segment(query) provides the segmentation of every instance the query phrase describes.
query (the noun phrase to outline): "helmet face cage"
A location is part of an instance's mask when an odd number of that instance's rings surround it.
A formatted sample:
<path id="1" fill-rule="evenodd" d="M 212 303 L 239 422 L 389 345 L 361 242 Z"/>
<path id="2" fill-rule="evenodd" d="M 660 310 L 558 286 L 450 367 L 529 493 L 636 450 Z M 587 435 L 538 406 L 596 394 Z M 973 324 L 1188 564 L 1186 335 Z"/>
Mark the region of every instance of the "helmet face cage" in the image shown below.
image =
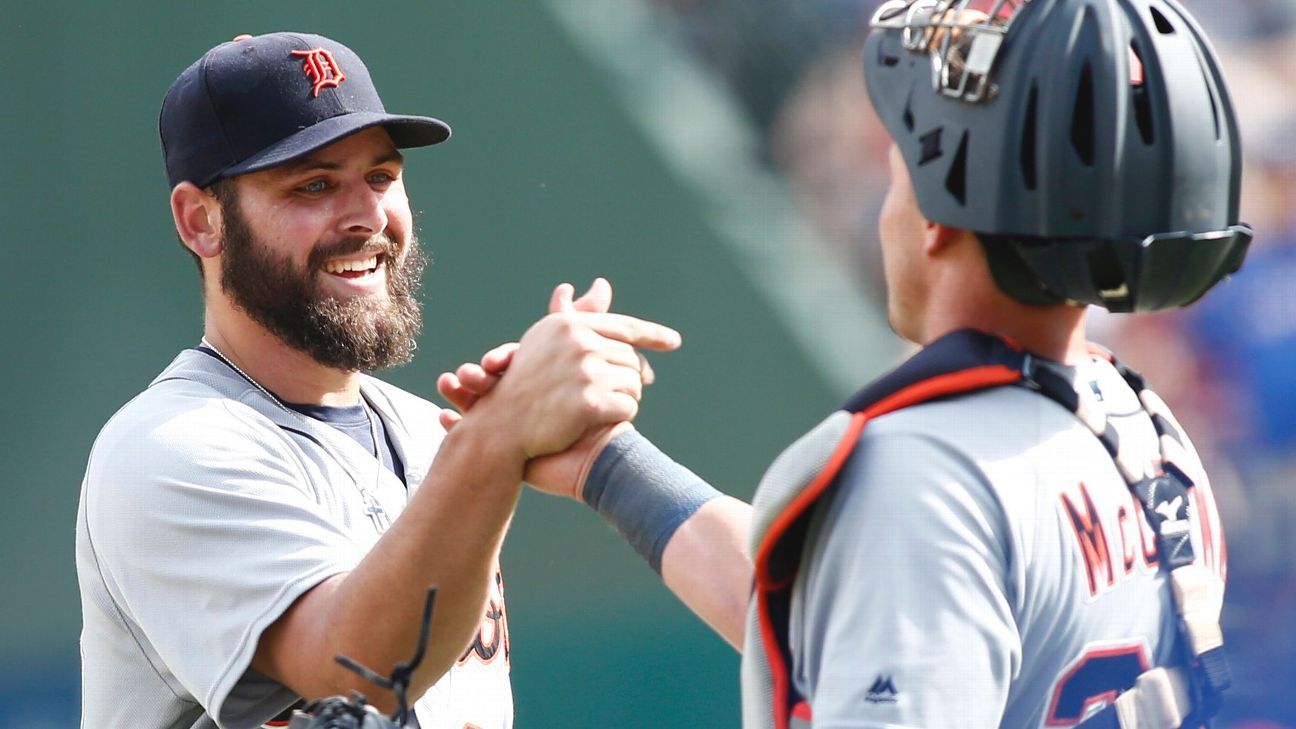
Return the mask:
<path id="1" fill-rule="evenodd" d="M 1001 290 L 1024 304 L 1090 303 L 1115 311 L 1146 311 L 1188 304 L 1240 265 L 1252 234 L 1237 218 L 1241 173 L 1241 144 L 1234 110 L 1216 57 L 1199 26 L 1175 0 L 888 0 L 875 12 L 864 50 L 865 78 L 874 109 L 903 155 L 920 209 L 927 220 L 976 233 L 986 245 L 988 262 Z"/>
<path id="2" fill-rule="evenodd" d="M 930 54 L 933 90 L 945 95 L 975 103 L 994 95 L 997 89 L 990 81 L 990 74 L 1002 43 L 1019 9 L 1032 0 L 886 0 L 875 13 L 870 24 L 873 28 L 896 28 L 902 30 L 903 46 L 911 52 Z"/>

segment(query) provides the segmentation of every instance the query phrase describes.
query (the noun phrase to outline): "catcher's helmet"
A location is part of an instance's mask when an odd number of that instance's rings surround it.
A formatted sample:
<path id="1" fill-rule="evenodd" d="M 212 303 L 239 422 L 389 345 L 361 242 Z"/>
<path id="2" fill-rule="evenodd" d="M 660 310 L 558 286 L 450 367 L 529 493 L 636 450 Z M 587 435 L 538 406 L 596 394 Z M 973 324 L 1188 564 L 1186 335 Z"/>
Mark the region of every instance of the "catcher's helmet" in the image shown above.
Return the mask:
<path id="1" fill-rule="evenodd" d="M 1097 304 L 1113 311 L 1145 311 L 1187 305 L 1240 266 L 1253 231 L 1237 221 L 1242 154 L 1236 120 L 1217 60 L 1197 23 L 1173 0 L 889 0 L 876 13 L 864 50 L 865 77 L 873 105 L 904 156 L 923 215 L 934 222 L 974 231 L 983 242 L 998 287 L 1013 298 L 1029 304 Z"/>

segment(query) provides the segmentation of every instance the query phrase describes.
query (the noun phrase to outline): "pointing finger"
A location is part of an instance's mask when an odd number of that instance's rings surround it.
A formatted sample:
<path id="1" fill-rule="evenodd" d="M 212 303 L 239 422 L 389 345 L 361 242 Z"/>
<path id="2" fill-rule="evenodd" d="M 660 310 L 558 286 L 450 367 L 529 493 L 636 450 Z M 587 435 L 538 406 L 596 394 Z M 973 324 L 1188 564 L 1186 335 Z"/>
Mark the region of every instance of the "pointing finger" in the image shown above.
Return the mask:
<path id="1" fill-rule="evenodd" d="M 626 343 L 636 347 L 660 351 L 671 351 L 681 347 L 683 337 L 675 330 L 667 326 L 623 314 L 576 312 L 574 317 L 600 335 Z"/>

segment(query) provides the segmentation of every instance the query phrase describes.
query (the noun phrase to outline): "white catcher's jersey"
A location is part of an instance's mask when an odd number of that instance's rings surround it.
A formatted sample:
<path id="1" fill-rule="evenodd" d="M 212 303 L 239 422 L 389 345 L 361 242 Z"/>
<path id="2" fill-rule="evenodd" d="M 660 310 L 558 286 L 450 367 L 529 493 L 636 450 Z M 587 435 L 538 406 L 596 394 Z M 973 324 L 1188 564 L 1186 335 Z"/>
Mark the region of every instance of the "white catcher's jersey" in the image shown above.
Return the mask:
<path id="1" fill-rule="evenodd" d="M 814 514 L 792 596 L 789 632 L 793 683 L 813 709 L 813 727 L 1070 727 L 1149 666 L 1173 664 L 1176 621 L 1168 582 L 1158 568 L 1155 540 L 1137 502 L 1097 438 L 1070 412 L 1042 395 L 1018 387 L 998 388 L 906 408 L 870 421 L 842 473 L 839 485 Z M 1119 434 L 1122 452 L 1145 463 L 1160 456 L 1156 433 L 1133 393 L 1110 364 L 1100 358 L 1078 368 L 1076 387 L 1097 395 Z M 1198 484 L 1193 549 L 1223 572 L 1223 538 L 1207 483 Z"/>
<path id="2" fill-rule="evenodd" d="M 443 437 L 435 405 L 371 377 L 362 381 L 362 395 L 380 416 L 402 463 L 409 488 L 355 441 L 328 425 L 282 408 L 213 356 L 188 349 L 106 424 L 93 446 L 83 484 L 76 533 L 76 552 L 83 613 L 83 728 L 130 727 L 137 729 L 195 729 L 259 727 L 297 699 L 288 689 L 248 668 L 260 635 L 298 596 L 327 577 L 354 568 L 420 484 Z M 423 729 L 510 729 L 513 719 L 502 592 L 497 590 L 475 646 L 415 706 Z"/>

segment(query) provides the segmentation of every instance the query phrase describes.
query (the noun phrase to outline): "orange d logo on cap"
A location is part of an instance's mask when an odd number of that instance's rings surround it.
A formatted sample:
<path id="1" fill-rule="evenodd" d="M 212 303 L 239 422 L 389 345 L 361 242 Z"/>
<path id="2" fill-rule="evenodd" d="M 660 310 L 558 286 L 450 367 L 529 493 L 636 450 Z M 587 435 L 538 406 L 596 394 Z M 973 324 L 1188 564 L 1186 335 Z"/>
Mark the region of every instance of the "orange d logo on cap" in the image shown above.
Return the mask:
<path id="1" fill-rule="evenodd" d="M 336 87 L 347 78 L 337 64 L 331 52 L 323 48 L 318 47 L 310 50 L 292 50 L 291 55 L 304 58 L 303 71 L 313 84 L 312 95 L 316 98 L 324 87 Z"/>

